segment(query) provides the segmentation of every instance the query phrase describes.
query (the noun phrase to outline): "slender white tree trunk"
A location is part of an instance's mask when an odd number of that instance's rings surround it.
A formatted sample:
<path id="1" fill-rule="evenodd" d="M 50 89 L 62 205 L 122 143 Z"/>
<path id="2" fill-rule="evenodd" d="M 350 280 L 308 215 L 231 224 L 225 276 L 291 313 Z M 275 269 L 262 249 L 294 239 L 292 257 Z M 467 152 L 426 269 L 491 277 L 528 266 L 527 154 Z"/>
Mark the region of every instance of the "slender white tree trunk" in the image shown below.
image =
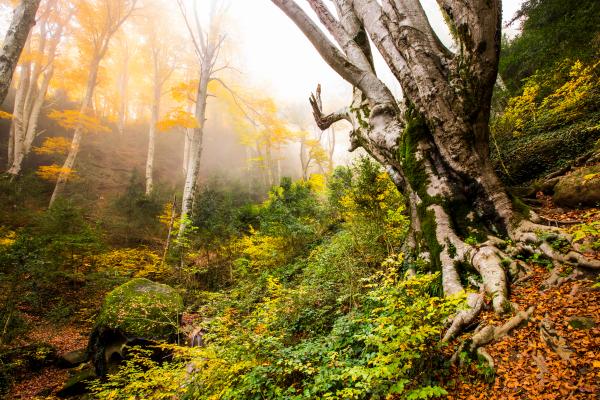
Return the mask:
<path id="1" fill-rule="evenodd" d="M 123 62 L 123 67 L 119 77 L 119 102 L 118 121 L 117 125 L 119 134 L 124 135 L 125 130 L 125 126 L 127 118 L 127 87 L 129 79 L 129 73 L 128 69 L 129 65 L 129 56 L 127 53 Z"/>
<path id="2" fill-rule="evenodd" d="M 24 63 L 20 68 L 20 75 L 15 97 L 15 100 L 13 110 L 13 118 L 11 123 L 10 132 L 11 137 L 10 141 L 12 145 L 9 148 L 9 171 L 12 164 L 21 152 L 22 147 L 22 143 L 24 139 L 24 106 L 26 91 L 30 84 L 31 76 L 31 67 L 30 63 Z"/>
<path id="3" fill-rule="evenodd" d="M 39 133 L 37 129 L 40 114 L 54 71 L 54 62 L 57 48 L 62 38 L 64 26 L 73 14 L 69 14 L 64 21 L 50 23 L 58 23 L 58 27 L 52 33 L 48 29 L 48 12 L 46 12 L 40 28 L 39 38 L 36 42 L 36 51 L 41 55 L 45 55 L 34 62 L 22 66 L 15 102 L 13 114 L 18 116 L 11 126 L 11 135 L 21 141 L 18 148 L 13 147 L 11 156 L 9 158 L 9 168 L 7 172 L 14 176 L 20 174 L 23 162 L 30 152 L 34 140 Z M 26 44 L 31 49 L 31 39 Z M 49 3 L 48 7 L 53 7 L 56 3 Z"/>
<path id="4" fill-rule="evenodd" d="M 187 171 L 184 187 L 182 202 L 181 223 L 180 222 L 179 238 L 184 233 L 187 226 L 187 218 L 190 217 L 193 206 L 193 200 L 196 189 L 200 166 L 204 128 L 206 117 L 206 110 L 208 91 L 208 84 L 210 80 L 210 64 L 205 62 L 202 66 L 196 101 L 195 116 L 198 123 L 198 127 L 194 129 L 190 147 Z"/>
<path id="5" fill-rule="evenodd" d="M 14 70 L 31 29 L 35 23 L 35 16 L 41 0 L 22 0 L 20 4 L 14 9 L 11 23 L 7 31 L 0 53 L 0 104 L 2 104 L 8 92 L 12 79 Z"/>
<path id="6" fill-rule="evenodd" d="M 193 136 L 194 129 L 192 128 L 185 128 L 184 131 L 184 137 L 183 160 L 182 167 L 183 175 L 187 177 L 187 173 L 189 161 L 189 156 L 191 144 L 191 140 Z"/>
<path id="7" fill-rule="evenodd" d="M 147 160 L 146 163 L 146 195 L 149 196 L 153 190 L 153 176 L 155 152 L 155 146 L 156 126 L 158 122 L 160 110 L 160 93 L 161 89 L 158 80 L 155 80 L 155 85 L 152 104 L 151 117 L 149 129 Z"/>
<path id="8" fill-rule="evenodd" d="M 36 98 L 32 105 L 29 116 L 27 125 L 27 129 L 20 143 L 19 152 L 15 151 L 11 166 L 8 173 L 14 176 L 19 175 L 22 169 L 22 165 L 25 158 L 30 153 L 34 139 L 38 136 L 37 128 L 42 107 L 44 103 L 46 94 L 53 74 L 53 68 L 51 65 L 45 73 L 44 73 L 42 82 Z"/>
<path id="9" fill-rule="evenodd" d="M 272 156 L 270 141 L 265 144 L 265 158 L 267 174 L 267 178 L 269 189 L 274 185 L 273 167 Z"/>
<path id="10" fill-rule="evenodd" d="M 49 205 L 51 207 L 59 196 L 60 196 L 73 169 L 77 155 L 79 151 L 83 135 L 83 130 L 81 126 L 77 126 L 74 133 L 70 149 L 57 180 Z M 91 64 L 85 95 L 80 110 L 83 115 L 90 111 L 97 79 L 98 69 L 101 57 L 95 57 Z"/>

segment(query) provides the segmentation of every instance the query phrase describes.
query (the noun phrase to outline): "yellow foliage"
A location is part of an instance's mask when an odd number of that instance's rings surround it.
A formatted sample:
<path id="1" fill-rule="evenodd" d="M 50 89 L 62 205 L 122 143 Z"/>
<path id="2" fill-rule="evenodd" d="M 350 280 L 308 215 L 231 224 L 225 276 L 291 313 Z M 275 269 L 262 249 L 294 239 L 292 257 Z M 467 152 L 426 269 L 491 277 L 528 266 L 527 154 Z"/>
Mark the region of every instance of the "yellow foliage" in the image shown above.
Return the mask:
<path id="1" fill-rule="evenodd" d="M 181 219 L 177 217 L 177 213 L 173 218 L 173 208 L 174 204 L 171 202 L 169 202 L 164 204 L 163 208 L 163 212 L 158 217 L 159 222 L 169 228 L 172 218 L 173 220 L 173 230 L 178 231 L 179 229 Z"/>
<path id="2" fill-rule="evenodd" d="M 521 95 L 511 98 L 503 114 L 493 122 L 492 127 L 497 133 L 510 133 L 515 136 L 523 134 L 527 128 L 537 126 L 541 128 L 548 128 L 555 125 L 564 124 L 575 120 L 585 114 L 589 106 L 597 102 L 600 89 L 600 61 L 592 64 L 586 65 L 579 61 L 575 61 L 570 67 L 567 80 L 560 86 L 544 98 L 540 100 L 541 87 L 553 86 L 552 77 L 535 75 L 528 80 Z M 561 65 L 568 64 L 568 60 Z"/>
<path id="3" fill-rule="evenodd" d="M 12 119 L 13 117 L 14 116 L 10 113 L 3 111 L 0 110 L 0 119 Z"/>
<path id="4" fill-rule="evenodd" d="M 316 193 L 321 194 L 325 192 L 327 183 L 326 178 L 323 174 L 312 174 L 309 178 L 308 182 L 312 190 Z"/>
<path id="5" fill-rule="evenodd" d="M 68 168 L 54 164 L 47 166 L 39 166 L 36 172 L 36 174 L 42 179 L 50 181 L 56 181 L 59 176 L 63 174 L 72 180 L 72 179 L 76 178 L 76 173 L 74 169 Z"/>
<path id="6" fill-rule="evenodd" d="M 157 123 L 157 129 L 162 132 L 168 131 L 175 128 L 179 127 L 184 128 L 197 128 L 200 126 L 197 120 L 194 115 L 180 107 L 176 107 L 169 111 L 162 120 Z"/>
<path id="7" fill-rule="evenodd" d="M 4 230 L 0 228 L 0 247 L 8 247 L 12 245 L 15 242 L 16 238 L 16 232 L 11 230 L 4 231 Z"/>
<path id="8" fill-rule="evenodd" d="M 250 235 L 242 237 L 238 242 L 243 258 L 247 261 L 250 268 L 256 270 L 263 270 L 272 268 L 284 264 L 286 257 L 287 243 L 284 238 L 257 234 L 253 229 Z"/>
<path id="9" fill-rule="evenodd" d="M 166 273 L 167 272 L 162 263 L 161 257 L 151 250 L 140 248 L 127 248 L 123 249 L 116 249 L 100 255 L 97 260 L 98 271 L 107 272 L 116 275 L 125 276 L 142 277 L 154 279 Z"/>
<path id="10" fill-rule="evenodd" d="M 580 106 L 590 98 L 593 88 L 599 85 L 600 61 L 587 66 L 577 60 L 571 68 L 569 75 L 570 79 L 554 92 L 543 100 L 541 104 L 541 108 L 550 110 L 553 114 L 574 114 L 567 117 L 571 119 L 577 116 L 583 111 Z"/>
<path id="11" fill-rule="evenodd" d="M 198 86 L 198 80 L 194 80 L 187 82 L 181 82 L 172 86 L 170 90 L 171 96 L 175 101 L 181 103 L 185 103 L 190 101 L 194 102 L 196 99 L 196 94 Z"/>
<path id="12" fill-rule="evenodd" d="M 82 113 L 78 110 L 65 110 L 61 111 L 57 110 L 52 110 L 48 115 L 48 117 L 56 122 L 60 126 L 68 130 L 79 128 L 86 132 L 110 132 L 110 128 L 103 126 L 98 118 Z"/>
<path id="13" fill-rule="evenodd" d="M 50 137 L 46 138 L 41 147 L 34 147 L 33 151 L 37 154 L 47 154 L 45 155 L 54 154 L 65 154 L 68 152 L 71 145 L 70 141 L 67 138 L 59 136 L 60 137 Z"/>

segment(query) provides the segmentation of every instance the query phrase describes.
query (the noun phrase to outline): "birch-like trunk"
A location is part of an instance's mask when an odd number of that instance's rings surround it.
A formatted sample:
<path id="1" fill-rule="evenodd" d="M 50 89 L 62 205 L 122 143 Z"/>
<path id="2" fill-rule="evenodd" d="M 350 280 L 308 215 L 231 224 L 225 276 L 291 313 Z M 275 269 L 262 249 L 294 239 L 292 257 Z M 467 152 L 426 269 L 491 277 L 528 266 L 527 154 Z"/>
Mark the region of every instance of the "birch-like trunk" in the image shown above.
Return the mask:
<path id="1" fill-rule="evenodd" d="M 159 119 L 160 111 L 160 105 L 161 87 L 158 74 L 160 73 L 155 66 L 155 79 L 151 111 L 151 115 L 148 138 L 148 146 L 146 166 L 146 195 L 148 196 L 152 193 L 154 184 L 153 179 L 154 169 L 155 147 L 156 127 Z"/>
<path id="2" fill-rule="evenodd" d="M 264 155 L 265 162 L 266 174 L 267 178 L 268 188 L 269 190 L 274 184 L 274 175 L 273 171 L 274 167 L 273 165 L 272 150 L 271 146 L 270 141 L 267 140 L 265 144 L 265 157 Z"/>
<path id="3" fill-rule="evenodd" d="M 51 207 L 64 190 L 68 179 L 73 170 L 77 156 L 79 152 L 84 132 L 82 126 L 77 126 L 74 131 L 74 132 L 71 144 L 67 157 L 64 162 L 49 203 L 49 207 Z M 95 57 L 90 66 L 89 74 L 85 94 L 80 109 L 80 113 L 84 115 L 90 112 L 97 80 L 98 68 L 102 57 Z"/>
<path id="4" fill-rule="evenodd" d="M 207 62 L 203 62 L 201 70 L 201 74 L 198 86 L 196 100 L 195 115 L 198 125 L 193 131 L 192 139 L 190 145 L 187 170 L 184 186 L 182 201 L 181 222 L 178 237 L 183 235 L 187 227 L 187 222 L 191 215 L 193 207 L 193 202 L 196 191 L 201 159 L 204 129 L 206 117 L 206 111 L 208 92 L 208 84 L 210 80 L 211 65 Z"/>
<path id="5" fill-rule="evenodd" d="M 27 40 L 29 33 L 35 22 L 35 16 L 41 0 L 22 0 L 18 6 L 13 10 L 13 18 L 5 36 L 3 44 L 0 50 L 0 104 L 3 103 L 10 87 L 14 71 L 23 48 Z"/>
<path id="6" fill-rule="evenodd" d="M 14 177 L 21 173 L 23 160 L 29 155 L 34 140 L 40 134 L 37 130 L 40 115 L 54 71 L 54 64 L 57 48 L 61 40 L 65 25 L 72 16 L 72 12 L 59 21 L 55 20 L 49 21 L 52 9 L 57 3 L 49 2 L 46 7 L 49 7 L 43 15 L 40 26 L 36 47 L 37 52 L 44 55 L 44 62 L 37 60 L 32 63 L 28 63 L 22 66 L 13 111 L 14 118 L 11 127 L 11 135 L 13 139 L 13 146 L 9 160 L 9 168 L 7 172 Z M 54 31 L 48 28 L 48 24 L 58 24 Z M 30 39 L 27 44 L 31 50 L 31 39 Z"/>
<path id="7" fill-rule="evenodd" d="M 302 177 L 304 181 L 308 180 L 308 170 L 310 163 L 310 157 L 306 148 L 306 139 L 307 138 L 303 137 L 300 140 L 300 158 L 302 173 Z"/>
<path id="8" fill-rule="evenodd" d="M 31 76 L 31 63 L 25 63 L 19 67 L 20 71 L 13 110 L 13 117 L 11 122 L 10 133 L 11 138 L 10 140 L 11 146 L 9 146 L 9 171 L 15 159 L 21 155 L 23 146 L 25 123 L 24 108 L 25 98 L 27 90 L 30 84 Z"/>
<path id="9" fill-rule="evenodd" d="M 193 136 L 194 130 L 193 128 L 184 128 L 184 137 L 183 158 L 182 167 L 183 177 L 187 176 L 188 167 L 189 163 L 189 157 L 191 142 Z"/>
<path id="10" fill-rule="evenodd" d="M 22 127 L 18 130 L 15 126 L 15 131 L 19 131 L 18 137 L 20 138 L 18 150 L 15 146 L 14 156 L 11 165 L 11 166 L 7 172 L 12 175 L 15 176 L 19 175 L 22 169 L 22 165 L 24 160 L 31 151 L 33 143 L 38 134 L 37 130 L 39 119 L 51 79 L 53 75 L 54 68 L 50 66 L 43 76 L 41 84 L 35 100 L 31 106 L 31 108 L 26 126 L 26 130 L 23 135 Z M 22 118 L 27 118 L 24 114 Z"/>
<path id="11" fill-rule="evenodd" d="M 127 119 L 127 89 L 129 78 L 129 56 L 127 52 L 124 59 L 122 69 L 119 75 L 118 83 L 119 95 L 119 104 L 118 115 L 117 128 L 120 135 L 124 135 L 125 130 L 125 126 Z"/>

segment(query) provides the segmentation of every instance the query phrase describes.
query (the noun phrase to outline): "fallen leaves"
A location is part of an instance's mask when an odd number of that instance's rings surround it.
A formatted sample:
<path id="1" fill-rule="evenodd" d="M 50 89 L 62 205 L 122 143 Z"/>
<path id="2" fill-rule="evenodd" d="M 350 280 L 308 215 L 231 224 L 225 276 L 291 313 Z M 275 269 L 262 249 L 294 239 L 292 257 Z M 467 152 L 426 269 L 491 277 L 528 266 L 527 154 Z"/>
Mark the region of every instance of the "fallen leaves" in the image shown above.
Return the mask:
<path id="1" fill-rule="evenodd" d="M 477 360 L 465 370 L 453 370 L 454 385 L 447 388 L 450 394 L 448 399 L 489 399 L 500 400 L 523 399 L 533 400 L 578 399 L 598 399 L 600 392 L 600 288 L 596 288 L 594 280 L 582 280 L 566 282 L 557 288 L 542 291 L 542 284 L 551 272 L 539 265 L 530 265 L 533 273 L 530 279 L 512 287 L 511 299 L 521 311 L 536 304 L 535 311 L 527 325 L 516 330 L 502 339 L 487 346 L 486 350 L 493 358 L 496 366 L 495 377 L 491 383 L 485 383 L 476 370 Z M 540 326 L 551 327 L 559 341 L 570 349 L 569 357 L 562 357 L 547 344 L 540 333 Z M 551 216 L 557 220 L 585 220 L 590 214 L 598 218 L 599 214 L 579 210 Z M 595 326 L 577 329 L 570 324 L 575 316 L 594 320 Z M 487 311 L 481 317 L 486 323 L 501 324 L 511 316 L 500 319 L 491 311 Z"/>

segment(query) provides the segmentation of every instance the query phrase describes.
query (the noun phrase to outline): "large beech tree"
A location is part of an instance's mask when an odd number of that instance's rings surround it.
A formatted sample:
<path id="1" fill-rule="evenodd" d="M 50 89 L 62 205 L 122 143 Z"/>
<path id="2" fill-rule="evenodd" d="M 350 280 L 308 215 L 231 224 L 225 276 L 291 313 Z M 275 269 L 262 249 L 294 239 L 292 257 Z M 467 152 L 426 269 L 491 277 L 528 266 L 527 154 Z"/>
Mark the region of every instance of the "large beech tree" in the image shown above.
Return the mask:
<path id="1" fill-rule="evenodd" d="M 467 262 L 478 271 L 483 281 L 482 292 L 468 294 L 469 308 L 458 315 L 446 335 L 446 340 L 456 334 L 460 328 L 474 319 L 483 304 L 484 292 L 492 296 L 494 309 L 500 313 L 508 309 L 507 280 L 501 261 L 521 251 L 541 252 L 555 260 L 574 264 L 579 267 L 596 268 L 600 265 L 571 250 L 564 254 L 556 252 L 547 241 L 558 236 L 548 227 L 536 224 L 537 216 L 518 207 L 498 178 L 490 161 L 488 141 L 491 97 L 497 74 L 501 33 L 501 0 L 475 0 L 469 1 L 437 0 L 456 42 L 456 50 L 452 51 L 444 46 L 432 28 L 419 0 L 333 0 L 331 9 L 321 0 L 306 0 L 334 41 L 292 0 L 272 0 L 301 30 L 331 67 L 355 88 L 350 107 L 333 113 L 325 113 L 321 104 L 319 87 L 310 100 L 317 123 L 322 130 L 339 121 L 346 120 L 352 124 L 351 149 L 362 147 L 386 168 L 399 190 L 404 193 L 409 204 L 411 227 L 406 247 L 411 254 L 428 260 L 432 268 L 442 272 L 442 283 L 445 296 L 463 292 L 458 266 Z M 376 74 L 373 61 L 371 43 L 376 47 L 402 88 L 404 99 L 396 98 Z M 468 237 L 479 237 L 475 245 Z"/>

